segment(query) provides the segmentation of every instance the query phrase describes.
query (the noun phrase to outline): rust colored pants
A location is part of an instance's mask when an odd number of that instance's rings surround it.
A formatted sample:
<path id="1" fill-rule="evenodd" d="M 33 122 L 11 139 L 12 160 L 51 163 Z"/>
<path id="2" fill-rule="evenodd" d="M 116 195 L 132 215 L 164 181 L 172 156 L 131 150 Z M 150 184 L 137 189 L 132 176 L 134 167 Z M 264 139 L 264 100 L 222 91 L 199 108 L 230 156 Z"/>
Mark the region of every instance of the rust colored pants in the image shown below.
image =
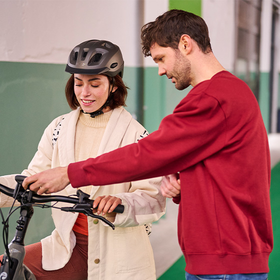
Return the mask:
<path id="1" fill-rule="evenodd" d="M 41 242 L 25 246 L 26 254 L 24 260 L 24 264 L 32 271 L 35 276 L 37 280 L 55 279 L 64 280 L 86 280 L 87 278 L 88 241 L 88 237 L 84 235 L 74 232 L 76 236 L 76 245 L 74 249 L 71 257 L 68 263 L 62 268 L 58 270 L 48 271 L 42 269 L 42 249 Z M 3 255 L 0 258 L 2 260 Z"/>

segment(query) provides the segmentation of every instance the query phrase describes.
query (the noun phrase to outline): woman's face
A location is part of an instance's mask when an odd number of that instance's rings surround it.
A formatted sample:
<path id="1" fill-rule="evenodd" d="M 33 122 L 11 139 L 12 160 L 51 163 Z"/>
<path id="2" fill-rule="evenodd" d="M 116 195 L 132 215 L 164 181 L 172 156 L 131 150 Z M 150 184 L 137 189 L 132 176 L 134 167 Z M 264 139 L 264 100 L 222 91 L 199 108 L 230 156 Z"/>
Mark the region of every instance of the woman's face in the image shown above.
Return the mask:
<path id="1" fill-rule="evenodd" d="M 109 93 L 109 89 L 110 85 L 108 77 L 103 75 L 94 75 L 74 74 L 74 91 L 77 99 L 83 111 L 87 113 L 91 113 L 101 108 L 106 101 L 108 97 Z M 103 112 L 107 112 L 111 109 L 107 107 L 103 109 Z M 112 90 L 115 91 L 116 87 Z"/>

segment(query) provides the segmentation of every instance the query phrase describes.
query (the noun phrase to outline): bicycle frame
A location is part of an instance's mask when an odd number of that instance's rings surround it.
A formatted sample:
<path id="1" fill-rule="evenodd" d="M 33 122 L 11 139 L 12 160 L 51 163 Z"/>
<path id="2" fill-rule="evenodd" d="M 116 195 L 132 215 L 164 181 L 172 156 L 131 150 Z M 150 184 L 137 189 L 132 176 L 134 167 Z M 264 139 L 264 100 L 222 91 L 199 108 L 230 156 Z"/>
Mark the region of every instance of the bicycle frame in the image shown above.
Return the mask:
<path id="1" fill-rule="evenodd" d="M 12 197 L 20 202 L 20 217 L 17 224 L 15 235 L 13 239 L 8 246 L 8 253 L 6 248 L 0 270 L 0 280 L 36 280 L 35 276 L 32 273 L 23 263 L 25 255 L 24 240 L 27 230 L 27 228 L 34 212 L 33 205 L 37 203 L 56 202 L 65 202 L 73 204 L 75 205 L 71 207 L 60 207 L 62 211 L 83 213 L 94 218 L 100 219 L 114 229 L 114 225 L 103 217 L 92 213 L 93 201 L 89 199 L 89 195 L 84 193 L 80 190 L 77 191 L 78 198 L 55 195 L 38 195 L 30 190 L 26 190 L 22 187 L 22 183 L 26 176 L 18 175 L 15 178 L 17 185 L 14 190 L 5 186 L 0 183 L 0 191 L 5 194 Z M 123 213 L 124 209 L 124 205 L 118 205 L 113 212 Z"/>

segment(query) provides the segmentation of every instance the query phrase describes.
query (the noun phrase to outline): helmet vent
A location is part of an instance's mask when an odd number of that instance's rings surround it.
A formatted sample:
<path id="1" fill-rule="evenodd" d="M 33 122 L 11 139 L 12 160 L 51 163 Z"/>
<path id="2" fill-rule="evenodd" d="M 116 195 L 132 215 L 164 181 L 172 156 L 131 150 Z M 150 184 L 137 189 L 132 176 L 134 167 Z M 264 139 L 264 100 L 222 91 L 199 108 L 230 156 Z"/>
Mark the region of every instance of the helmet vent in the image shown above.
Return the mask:
<path id="1" fill-rule="evenodd" d="M 75 52 L 74 55 L 74 65 L 76 63 L 78 56 L 78 52 Z"/>
<path id="2" fill-rule="evenodd" d="M 86 60 L 85 59 L 88 53 L 89 49 L 88 48 L 84 48 L 82 54 L 82 60 Z"/>
<path id="3" fill-rule="evenodd" d="M 110 67 L 110 68 L 114 68 L 118 66 L 118 63 L 114 62 L 116 63 L 112 63 Z"/>
<path id="4" fill-rule="evenodd" d="M 89 65 L 93 65 L 99 62 L 102 56 L 102 54 L 101 53 L 97 53 L 93 55 L 88 64 Z"/>

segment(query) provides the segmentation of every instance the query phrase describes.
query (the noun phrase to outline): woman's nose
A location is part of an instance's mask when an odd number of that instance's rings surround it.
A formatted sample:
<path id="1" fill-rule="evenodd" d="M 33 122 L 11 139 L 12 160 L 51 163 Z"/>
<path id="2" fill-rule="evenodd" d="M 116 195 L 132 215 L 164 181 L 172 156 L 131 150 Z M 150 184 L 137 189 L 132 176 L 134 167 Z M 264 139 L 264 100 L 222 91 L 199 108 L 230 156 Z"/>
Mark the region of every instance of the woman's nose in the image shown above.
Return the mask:
<path id="1" fill-rule="evenodd" d="M 89 86 L 84 86 L 82 90 L 82 95 L 86 96 L 90 95 L 90 90 Z"/>

